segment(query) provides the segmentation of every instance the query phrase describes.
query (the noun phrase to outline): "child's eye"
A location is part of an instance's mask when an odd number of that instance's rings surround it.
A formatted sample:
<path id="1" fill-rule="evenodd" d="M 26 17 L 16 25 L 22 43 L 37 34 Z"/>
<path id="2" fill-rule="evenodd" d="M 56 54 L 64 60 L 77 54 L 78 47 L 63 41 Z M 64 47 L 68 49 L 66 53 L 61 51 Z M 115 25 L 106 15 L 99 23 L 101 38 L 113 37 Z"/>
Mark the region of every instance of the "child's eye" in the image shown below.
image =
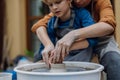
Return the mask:
<path id="1" fill-rule="evenodd" d="M 54 3 L 59 4 L 62 2 L 62 1 L 63 0 L 59 0 Z"/>

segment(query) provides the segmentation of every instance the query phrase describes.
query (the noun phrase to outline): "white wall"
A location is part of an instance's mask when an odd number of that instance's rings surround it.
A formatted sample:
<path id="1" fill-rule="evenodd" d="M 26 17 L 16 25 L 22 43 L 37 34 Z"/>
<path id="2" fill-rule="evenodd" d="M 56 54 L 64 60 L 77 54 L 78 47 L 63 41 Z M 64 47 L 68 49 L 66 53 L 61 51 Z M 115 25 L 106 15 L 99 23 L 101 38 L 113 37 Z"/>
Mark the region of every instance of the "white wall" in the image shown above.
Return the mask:
<path id="1" fill-rule="evenodd" d="M 114 0 L 115 2 L 115 6 L 114 4 L 115 9 L 115 13 L 117 24 L 117 25 L 116 28 L 117 26 L 116 31 L 116 39 L 119 44 L 119 48 L 120 46 L 120 0 Z"/>
<path id="2" fill-rule="evenodd" d="M 5 28 L 6 32 L 5 30 L 7 36 L 8 36 L 10 41 L 10 39 L 12 40 L 11 43 L 12 43 L 10 49 L 10 56 L 12 59 L 18 55 L 19 54 L 24 54 L 24 52 L 26 49 L 26 14 L 25 10 L 26 12 L 25 8 L 26 10 L 25 4 L 25 0 L 6 0 L 6 30 Z"/>

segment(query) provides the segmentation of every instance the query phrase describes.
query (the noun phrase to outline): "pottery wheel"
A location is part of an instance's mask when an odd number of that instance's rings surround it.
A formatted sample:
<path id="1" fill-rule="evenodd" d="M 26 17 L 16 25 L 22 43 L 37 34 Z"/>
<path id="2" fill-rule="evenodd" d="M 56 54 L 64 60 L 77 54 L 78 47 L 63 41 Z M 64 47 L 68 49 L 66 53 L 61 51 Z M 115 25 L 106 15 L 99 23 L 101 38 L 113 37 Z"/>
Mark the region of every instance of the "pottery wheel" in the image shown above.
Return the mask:
<path id="1" fill-rule="evenodd" d="M 50 72 L 66 72 L 65 64 L 63 63 L 59 64 L 51 64 Z"/>

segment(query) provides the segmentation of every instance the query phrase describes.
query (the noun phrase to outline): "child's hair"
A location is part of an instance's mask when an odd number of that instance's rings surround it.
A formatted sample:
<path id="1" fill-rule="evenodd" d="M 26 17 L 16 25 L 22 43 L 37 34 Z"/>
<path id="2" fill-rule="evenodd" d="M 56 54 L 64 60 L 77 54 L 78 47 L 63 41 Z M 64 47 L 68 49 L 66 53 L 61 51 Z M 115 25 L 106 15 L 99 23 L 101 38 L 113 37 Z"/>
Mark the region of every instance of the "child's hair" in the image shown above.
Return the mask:
<path id="1" fill-rule="evenodd" d="M 60 0 L 41 0 L 46 4 L 57 1 L 62 1 Z"/>
<path id="2" fill-rule="evenodd" d="M 58 2 L 62 0 L 42 0 L 44 3 L 48 5 L 49 3 L 58 1 Z M 72 4 L 73 1 L 74 0 L 70 0 Z M 71 7 L 72 7 L 71 3 L 70 6 Z"/>
<path id="3" fill-rule="evenodd" d="M 53 2 L 60 1 L 62 0 L 41 0 L 46 4 Z M 72 2 L 74 0 L 69 0 Z"/>

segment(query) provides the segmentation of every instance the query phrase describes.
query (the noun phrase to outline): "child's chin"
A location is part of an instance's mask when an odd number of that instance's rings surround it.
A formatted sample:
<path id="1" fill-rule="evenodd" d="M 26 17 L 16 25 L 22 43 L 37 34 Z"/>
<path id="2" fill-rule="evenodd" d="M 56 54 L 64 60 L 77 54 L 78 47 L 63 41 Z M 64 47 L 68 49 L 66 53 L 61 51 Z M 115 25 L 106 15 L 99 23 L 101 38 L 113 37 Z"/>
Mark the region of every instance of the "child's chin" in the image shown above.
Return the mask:
<path id="1" fill-rule="evenodd" d="M 60 18 L 62 16 L 59 15 L 57 15 L 55 16 Z"/>

